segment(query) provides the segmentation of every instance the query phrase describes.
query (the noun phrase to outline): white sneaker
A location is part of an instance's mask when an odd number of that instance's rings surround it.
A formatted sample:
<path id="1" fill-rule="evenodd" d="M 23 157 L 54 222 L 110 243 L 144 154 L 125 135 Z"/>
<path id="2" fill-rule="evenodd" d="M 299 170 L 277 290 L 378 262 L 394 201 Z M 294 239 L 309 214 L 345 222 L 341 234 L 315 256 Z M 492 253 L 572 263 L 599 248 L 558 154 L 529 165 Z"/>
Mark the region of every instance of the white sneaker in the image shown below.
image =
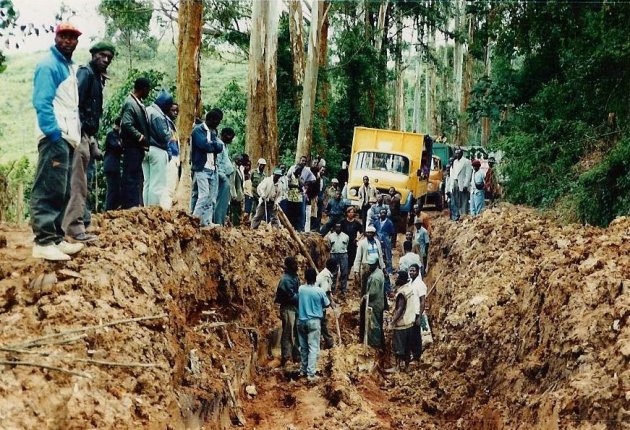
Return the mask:
<path id="1" fill-rule="evenodd" d="M 58 248 L 55 244 L 44 245 L 40 245 L 34 244 L 32 252 L 32 256 L 35 258 L 43 259 L 51 261 L 66 261 L 71 259 L 71 257 Z"/>
<path id="2" fill-rule="evenodd" d="M 84 244 L 82 243 L 71 243 L 64 241 L 63 241 L 56 245 L 56 246 L 60 251 L 66 254 L 71 255 L 75 254 L 82 250 L 84 248 Z"/>

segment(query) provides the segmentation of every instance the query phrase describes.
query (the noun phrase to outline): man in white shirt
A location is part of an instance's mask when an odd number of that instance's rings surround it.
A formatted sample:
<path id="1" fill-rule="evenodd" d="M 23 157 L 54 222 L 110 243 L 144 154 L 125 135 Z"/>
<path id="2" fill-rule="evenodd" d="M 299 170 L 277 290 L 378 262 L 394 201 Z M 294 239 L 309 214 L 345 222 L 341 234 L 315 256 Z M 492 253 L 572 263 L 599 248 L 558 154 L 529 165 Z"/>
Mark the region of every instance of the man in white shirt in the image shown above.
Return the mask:
<path id="1" fill-rule="evenodd" d="M 332 259 L 328 259 L 326 262 L 326 266 L 317 276 L 315 285 L 321 288 L 326 294 L 334 310 L 334 306 L 332 298 L 332 291 L 334 284 L 337 271 L 337 263 Z M 326 313 L 325 308 L 323 312 L 323 317 L 321 321 L 321 333 L 324 343 L 323 349 L 328 349 L 334 347 L 334 340 L 328 328 Z"/>
<path id="2" fill-rule="evenodd" d="M 401 271 L 408 272 L 411 265 L 414 264 L 421 266 L 422 264 L 420 256 L 412 251 L 412 241 L 406 241 L 402 243 L 405 254 L 399 259 L 399 270 Z"/>
<path id="3" fill-rule="evenodd" d="M 347 291 L 348 267 L 348 253 L 347 249 L 350 240 L 348 235 L 342 231 L 341 223 L 335 223 L 333 232 L 328 235 L 328 239 L 331 246 L 331 257 L 337 264 L 339 268 L 339 283 L 342 296 L 345 296 Z"/>
<path id="4" fill-rule="evenodd" d="M 470 186 L 473 170 L 470 160 L 464 157 L 462 149 L 457 149 L 455 152 L 455 159 L 452 166 L 450 175 L 452 183 L 452 194 L 458 211 L 456 219 L 458 219 L 462 216 L 468 214 L 469 210 L 470 190 Z"/>
<path id="5" fill-rule="evenodd" d="M 415 307 L 415 312 L 416 318 L 413 327 L 413 334 L 412 361 L 419 361 L 422 352 L 421 321 L 425 306 L 425 301 L 427 293 L 427 289 L 426 285 L 422 280 L 420 273 L 420 266 L 416 264 L 412 264 L 409 269 L 409 276 L 411 279 L 411 284 L 414 294 L 414 298 L 413 302 Z"/>
<path id="6" fill-rule="evenodd" d="M 275 169 L 272 176 L 266 178 L 258 185 L 257 190 L 259 197 L 259 202 L 254 216 L 251 221 L 251 225 L 252 229 L 257 229 L 259 226 L 263 218 L 269 219 L 269 223 L 275 227 L 279 227 L 279 221 L 277 217 L 277 207 L 281 193 L 279 185 L 279 179 L 282 174 L 281 169 Z"/>

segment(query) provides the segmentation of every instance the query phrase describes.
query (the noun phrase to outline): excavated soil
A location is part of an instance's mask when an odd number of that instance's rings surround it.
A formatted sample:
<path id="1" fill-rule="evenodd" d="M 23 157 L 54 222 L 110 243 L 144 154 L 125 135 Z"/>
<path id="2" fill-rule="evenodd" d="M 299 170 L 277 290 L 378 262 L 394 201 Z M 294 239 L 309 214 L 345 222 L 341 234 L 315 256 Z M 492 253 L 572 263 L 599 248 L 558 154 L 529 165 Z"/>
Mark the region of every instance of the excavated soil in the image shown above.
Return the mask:
<path id="1" fill-rule="evenodd" d="M 0 227 L 0 361 L 23 361 L 81 373 L 77 375 L 50 369 L 12 365 L 0 366 L 0 428 L 227 428 L 238 425 L 252 429 L 592 429 L 628 429 L 630 402 L 630 331 L 628 327 L 630 263 L 630 218 L 619 219 L 606 229 L 557 224 L 531 210 L 506 205 L 455 224 L 438 215 L 434 216 L 430 261 L 428 310 L 435 342 L 424 351 L 421 364 L 405 372 L 391 374 L 383 371 L 392 365 L 388 351 L 380 355 L 358 343 L 358 293 L 355 286 L 343 304 L 340 320 L 342 344 L 320 355 L 321 380 L 314 384 L 296 377 L 295 368 L 279 369 L 277 355 L 278 311 L 272 300 L 284 257 L 300 253 L 286 231 L 223 229 L 200 230 L 195 220 L 182 213 L 146 209 L 106 214 L 98 219 L 101 239 L 67 264 L 40 263 L 30 259 L 30 237 L 24 229 Z M 320 268 L 328 252 L 318 235 L 302 235 Z M 144 317 L 154 318 L 105 326 L 111 322 Z M 43 336 L 79 328 L 87 329 L 55 337 Z"/>
<path id="2" fill-rule="evenodd" d="M 105 214 L 100 220 L 100 241 L 89 246 L 68 264 L 39 262 L 30 258 L 30 236 L 26 230 L 3 227 L 0 234 L 8 240 L 0 255 L 0 360 L 28 362 L 56 367 L 83 374 L 79 376 L 36 367 L 0 365 L 0 428 L 52 428 L 65 429 L 110 428 L 225 428 L 240 419 L 240 393 L 245 381 L 250 380 L 260 349 L 266 357 L 267 334 L 279 324 L 273 298 L 285 255 L 298 255 L 298 249 L 285 230 L 199 229 L 196 220 L 182 213 L 144 209 Z M 62 331 L 142 317 L 160 317 L 39 340 L 42 336 Z M 326 252 L 320 241 L 306 238 L 315 258 Z"/>

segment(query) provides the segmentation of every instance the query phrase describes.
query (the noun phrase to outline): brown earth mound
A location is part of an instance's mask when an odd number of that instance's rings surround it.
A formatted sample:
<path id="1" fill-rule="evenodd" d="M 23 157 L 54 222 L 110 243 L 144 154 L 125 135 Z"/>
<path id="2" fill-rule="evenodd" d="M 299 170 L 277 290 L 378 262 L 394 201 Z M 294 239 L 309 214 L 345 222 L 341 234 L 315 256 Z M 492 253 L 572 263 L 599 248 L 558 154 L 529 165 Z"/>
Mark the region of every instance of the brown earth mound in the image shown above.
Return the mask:
<path id="1" fill-rule="evenodd" d="M 277 360 L 268 361 L 267 335 L 278 325 L 277 308 L 272 299 L 284 256 L 299 253 L 286 231 L 221 229 L 200 231 L 194 220 L 182 213 L 148 209 L 104 215 L 101 219 L 101 240 L 67 265 L 43 263 L 29 259 L 28 232 L 11 229 L 0 232 L 8 241 L 0 256 L 0 362 L 17 361 L 52 366 L 81 375 L 22 365 L 0 365 L 0 428 L 223 428 L 240 423 L 251 429 L 417 429 L 613 429 L 628 428 L 630 393 L 630 345 L 628 280 L 630 276 L 630 218 L 619 219 L 607 229 L 559 225 L 527 209 L 504 206 L 459 223 L 435 218 L 427 286 L 437 286 L 428 299 L 435 342 L 423 353 L 422 364 L 405 373 L 389 374 L 381 371 L 391 364 L 390 359 L 358 344 L 358 293 L 355 285 L 342 306 L 341 329 L 343 344 L 321 353 L 321 382 L 309 383 L 277 368 Z M 302 235 L 320 265 L 327 252 L 317 235 Z M 59 336 L 42 337 L 71 329 L 76 331 Z"/>
<path id="2" fill-rule="evenodd" d="M 0 366 L 0 428 L 194 428 L 206 423 L 206 428 L 224 427 L 238 421 L 241 385 L 250 379 L 258 348 L 266 355 L 266 333 L 279 323 L 273 299 L 285 255 L 298 255 L 298 250 L 284 230 L 256 230 L 218 229 L 200 231 L 195 220 L 182 213 L 143 209 L 104 215 L 99 221 L 101 229 L 100 240 L 66 264 L 38 262 L 30 258 L 29 231 L 4 228 L 8 244 L 0 253 L 0 362 L 21 364 Z M 317 236 L 306 240 L 315 257 L 326 252 Z"/>
<path id="3" fill-rule="evenodd" d="M 409 401 L 425 413 L 411 414 L 404 408 L 398 411 L 397 424 L 405 428 L 540 429 L 612 429 L 627 428 L 630 421 L 630 328 L 627 323 L 630 312 L 630 218 L 619 218 L 607 229 L 577 226 L 560 226 L 533 211 L 517 207 L 506 206 L 484 212 L 480 217 L 453 223 L 443 219 L 437 222 L 433 237 L 431 259 L 434 263 L 427 285 L 437 282 L 437 288 L 429 299 L 435 342 L 424 355 L 422 368 L 408 374 L 398 375 L 386 383 L 393 393 L 390 400 Z"/>

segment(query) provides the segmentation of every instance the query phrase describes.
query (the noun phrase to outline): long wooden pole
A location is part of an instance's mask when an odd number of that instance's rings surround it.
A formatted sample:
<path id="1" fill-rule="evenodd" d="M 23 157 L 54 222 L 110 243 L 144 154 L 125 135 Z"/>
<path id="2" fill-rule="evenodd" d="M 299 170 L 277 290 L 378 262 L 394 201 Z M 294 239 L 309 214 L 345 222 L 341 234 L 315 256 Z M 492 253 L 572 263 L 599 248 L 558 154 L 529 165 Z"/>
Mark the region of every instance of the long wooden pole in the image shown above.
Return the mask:
<path id="1" fill-rule="evenodd" d="M 296 232 L 285 214 L 282 209 L 278 207 L 277 211 L 279 219 L 283 225 L 289 232 L 291 236 L 297 243 L 300 250 L 303 255 L 307 260 L 311 266 L 317 271 L 318 269 L 308 251 L 306 247 Z"/>

